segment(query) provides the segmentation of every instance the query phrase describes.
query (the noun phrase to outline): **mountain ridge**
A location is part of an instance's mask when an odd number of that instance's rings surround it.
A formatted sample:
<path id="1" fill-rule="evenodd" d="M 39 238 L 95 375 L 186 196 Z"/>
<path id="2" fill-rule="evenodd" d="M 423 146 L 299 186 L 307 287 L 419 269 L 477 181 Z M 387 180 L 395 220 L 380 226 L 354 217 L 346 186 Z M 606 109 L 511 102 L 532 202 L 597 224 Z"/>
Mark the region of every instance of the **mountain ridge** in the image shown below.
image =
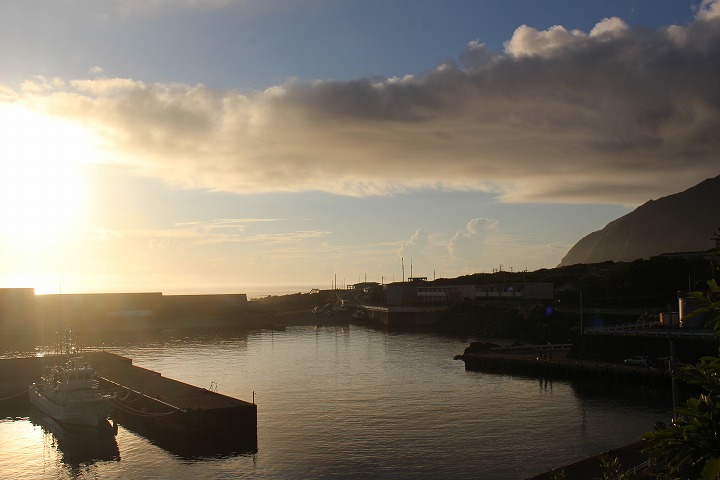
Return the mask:
<path id="1" fill-rule="evenodd" d="M 684 191 L 646 202 L 631 212 L 608 223 L 603 229 L 590 233 L 578 241 L 563 258 L 558 266 L 565 266 L 581 263 L 598 263 L 606 261 L 627 262 L 663 254 L 677 252 L 704 251 L 714 247 L 713 235 L 720 225 L 720 176 L 709 178 Z"/>

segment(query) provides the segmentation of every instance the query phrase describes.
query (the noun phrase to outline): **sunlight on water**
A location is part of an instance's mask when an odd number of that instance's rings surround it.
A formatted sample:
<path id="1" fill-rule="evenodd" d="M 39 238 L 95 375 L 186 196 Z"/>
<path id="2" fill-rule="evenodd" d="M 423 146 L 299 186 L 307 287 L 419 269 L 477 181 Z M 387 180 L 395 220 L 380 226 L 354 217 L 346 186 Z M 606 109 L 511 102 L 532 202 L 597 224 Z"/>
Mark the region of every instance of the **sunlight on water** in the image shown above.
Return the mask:
<path id="1" fill-rule="evenodd" d="M 117 341 L 109 350 L 131 357 L 135 364 L 201 387 L 217 385 L 219 392 L 251 402 L 254 391 L 258 410 L 258 452 L 191 457 L 175 454 L 121 426 L 116 438 L 117 458 L 96 456 L 83 464 L 68 467 L 66 457 L 39 427 L 24 419 L 0 422 L 0 471 L 27 472 L 18 478 L 44 478 L 45 473 L 68 478 L 140 478 L 152 471 L 152 478 L 435 478 L 439 477 L 521 479 L 633 441 L 669 410 L 667 405 L 608 396 L 600 398 L 583 393 L 568 383 L 465 371 L 463 362 L 452 360 L 471 340 L 416 334 L 393 334 L 355 326 L 296 327 L 280 332 L 263 331 L 186 336 L 182 333 L 140 340 Z"/>
<path id="2" fill-rule="evenodd" d="M 5 478 L 22 479 L 32 479 L 43 478 L 44 469 L 46 462 L 57 466 L 57 453 L 53 447 L 46 443 L 46 438 L 42 429 L 26 420 L 20 421 L 6 419 L 0 421 L 0 451 L 2 460 L 0 460 L 0 471 Z"/>

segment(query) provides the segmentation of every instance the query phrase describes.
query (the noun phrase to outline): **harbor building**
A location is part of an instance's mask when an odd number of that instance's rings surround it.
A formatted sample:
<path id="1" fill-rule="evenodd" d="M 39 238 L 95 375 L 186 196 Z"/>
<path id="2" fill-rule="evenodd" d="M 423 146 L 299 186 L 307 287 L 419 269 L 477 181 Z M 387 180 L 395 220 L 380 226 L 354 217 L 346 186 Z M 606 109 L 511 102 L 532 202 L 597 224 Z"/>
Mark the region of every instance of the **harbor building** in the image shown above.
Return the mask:
<path id="1" fill-rule="evenodd" d="M 473 301 L 492 300 L 509 301 L 552 301 L 554 297 L 553 283 L 509 283 L 485 285 L 436 285 L 422 281 L 416 281 L 405 283 L 396 283 L 386 286 L 387 305 L 443 305 L 468 300 Z"/>

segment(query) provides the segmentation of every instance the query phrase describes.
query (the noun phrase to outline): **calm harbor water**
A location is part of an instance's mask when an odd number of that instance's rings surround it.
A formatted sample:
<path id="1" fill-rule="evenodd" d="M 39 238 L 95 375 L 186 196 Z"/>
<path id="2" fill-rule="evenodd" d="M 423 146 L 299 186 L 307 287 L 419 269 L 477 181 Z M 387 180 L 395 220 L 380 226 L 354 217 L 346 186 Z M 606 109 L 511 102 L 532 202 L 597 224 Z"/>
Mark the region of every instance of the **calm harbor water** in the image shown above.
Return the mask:
<path id="1" fill-rule="evenodd" d="M 452 360 L 473 340 L 412 333 L 390 333 L 358 326 L 293 327 L 283 331 L 224 332 L 189 335 L 179 331 L 152 337 L 106 340 L 101 348 L 131 357 L 136 365 L 161 372 L 165 376 L 208 388 L 217 386 L 219 392 L 251 402 L 254 393 L 258 409 L 258 443 L 256 452 L 227 452 L 180 453 L 164 448 L 121 424 L 116 437 L 82 438 L 27 411 L 1 413 L 0 430 L 0 471 L 6 479 L 89 479 L 94 478 L 151 479 L 438 478 L 522 479 L 634 441 L 658 419 L 666 420 L 670 406 L 667 399 L 643 390 L 613 394 L 563 382 L 465 371 L 463 362 Z"/>

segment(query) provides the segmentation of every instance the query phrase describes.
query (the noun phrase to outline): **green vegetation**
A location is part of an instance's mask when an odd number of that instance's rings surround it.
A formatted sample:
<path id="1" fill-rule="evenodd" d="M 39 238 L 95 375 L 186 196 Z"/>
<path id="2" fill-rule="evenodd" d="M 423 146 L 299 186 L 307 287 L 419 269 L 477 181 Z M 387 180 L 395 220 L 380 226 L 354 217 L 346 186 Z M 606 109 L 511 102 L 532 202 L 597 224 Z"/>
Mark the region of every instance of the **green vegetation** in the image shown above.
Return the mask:
<path id="1" fill-rule="evenodd" d="M 580 332 L 575 317 L 563 315 L 550 305 L 534 304 L 513 305 L 503 302 L 489 302 L 479 303 L 467 301 L 455 304 L 449 307 L 441 324 L 468 333 L 472 333 L 488 337 L 508 339 L 517 339 L 532 343 L 568 343 L 570 337 Z"/>
<path id="2" fill-rule="evenodd" d="M 606 262 L 588 265 L 583 264 L 526 272 L 503 272 L 473 274 L 452 279 L 439 279 L 434 282 L 438 285 L 458 285 L 465 284 L 484 285 L 510 283 L 553 283 L 555 291 L 555 301 L 551 304 L 514 304 L 496 300 L 474 301 L 467 299 L 449 307 L 443 322 L 446 328 L 496 338 L 511 338 L 532 343 L 568 343 L 580 333 L 580 316 L 581 298 L 585 312 L 601 309 L 608 310 L 600 316 L 585 315 L 584 327 L 602 324 L 624 323 L 640 320 L 657 320 L 657 315 L 649 312 L 677 311 L 678 291 L 696 289 L 710 278 L 714 269 L 706 256 L 662 256 L 632 262 Z M 642 315 L 634 314 L 610 313 L 615 309 L 641 309 L 649 311 Z"/>
<path id="3" fill-rule="evenodd" d="M 653 431 L 647 433 L 642 437 L 647 443 L 646 452 L 667 467 L 668 472 L 663 474 L 663 478 L 701 478 L 705 480 L 720 480 L 720 357 L 703 357 L 694 365 L 680 367 L 679 378 L 691 384 L 701 387 L 704 391 L 699 396 L 688 399 L 683 406 L 674 410 L 676 419 L 669 425 L 658 423 Z M 708 324 L 714 325 L 715 332 L 720 333 L 720 291 L 715 280 L 709 280 L 707 293 L 694 293 L 694 296 L 705 299 L 708 305 L 694 314 L 709 314 Z"/>
<path id="4" fill-rule="evenodd" d="M 567 480 L 567 478 L 564 470 L 562 469 L 558 470 L 556 469 L 551 472 L 550 479 L 553 480 Z"/>
<path id="5" fill-rule="evenodd" d="M 623 468 L 618 458 L 616 457 L 611 459 L 606 455 L 601 455 L 599 458 L 600 464 L 603 471 L 602 480 L 624 480 L 628 477 L 626 476 L 622 469 Z"/>
<path id="6" fill-rule="evenodd" d="M 678 289 L 685 291 L 703 289 L 706 281 L 711 278 L 711 271 L 708 259 L 701 256 L 658 256 L 650 259 L 631 262 L 607 262 L 592 264 L 581 264 L 527 272 L 511 272 L 481 273 L 463 276 L 452 279 L 439 279 L 434 282 L 438 285 L 457 285 L 462 284 L 483 285 L 509 283 L 553 283 L 555 288 L 555 297 L 561 306 L 578 308 L 580 304 L 579 291 L 582 291 L 583 303 L 586 308 L 645 308 L 652 307 L 663 308 L 670 304 L 676 309 Z"/>

